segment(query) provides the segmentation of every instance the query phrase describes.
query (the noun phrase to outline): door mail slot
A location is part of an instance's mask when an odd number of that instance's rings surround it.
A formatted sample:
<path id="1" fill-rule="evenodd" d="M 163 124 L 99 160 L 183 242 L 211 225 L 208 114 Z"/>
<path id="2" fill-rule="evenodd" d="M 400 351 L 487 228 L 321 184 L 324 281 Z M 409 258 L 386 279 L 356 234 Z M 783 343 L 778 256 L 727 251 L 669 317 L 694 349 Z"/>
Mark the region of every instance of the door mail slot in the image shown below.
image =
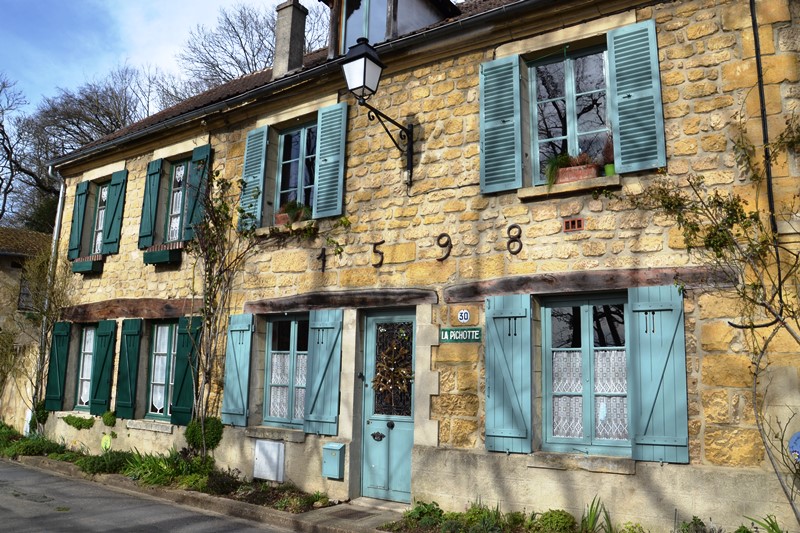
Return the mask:
<path id="1" fill-rule="evenodd" d="M 323 446 L 322 471 L 323 477 L 334 479 L 343 479 L 344 474 L 345 444 L 339 443 L 328 443 Z"/>

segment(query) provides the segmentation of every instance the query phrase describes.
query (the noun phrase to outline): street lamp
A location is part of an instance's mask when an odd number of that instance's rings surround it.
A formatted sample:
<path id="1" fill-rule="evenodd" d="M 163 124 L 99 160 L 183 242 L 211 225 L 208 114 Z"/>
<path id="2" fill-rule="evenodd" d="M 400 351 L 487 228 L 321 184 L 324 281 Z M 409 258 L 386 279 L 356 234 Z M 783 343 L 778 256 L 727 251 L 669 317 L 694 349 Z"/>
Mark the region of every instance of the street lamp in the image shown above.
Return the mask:
<path id="1" fill-rule="evenodd" d="M 409 187 L 412 182 L 413 152 L 413 124 L 409 122 L 405 127 L 366 102 L 377 90 L 382 72 L 385 66 L 380 60 L 376 50 L 369 44 L 366 38 L 360 37 L 356 44 L 350 47 L 341 65 L 348 89 L 355 97 L 358 104 L 368 109 L 368 117 L 370 121 L 377 119 L 399 151 L 406 156 L 406 182 Z M 390 123 L 399 129 L 398 141 L 389 129 L 385 122 Z"/>

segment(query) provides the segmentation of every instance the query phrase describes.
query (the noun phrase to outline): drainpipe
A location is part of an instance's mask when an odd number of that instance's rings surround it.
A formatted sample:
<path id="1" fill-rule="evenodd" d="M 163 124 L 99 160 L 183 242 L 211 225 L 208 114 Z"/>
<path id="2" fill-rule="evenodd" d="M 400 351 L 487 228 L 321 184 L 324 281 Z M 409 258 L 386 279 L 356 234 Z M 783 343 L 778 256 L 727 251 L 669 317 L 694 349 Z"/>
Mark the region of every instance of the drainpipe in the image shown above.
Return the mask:
<path id="1" fill-rule="evenodd" d="M 57 179 L 60 183 L 59 196 L 50 253 L 50 259 L 47 278 L 47 287 L 52 287 L 56 273 L 58 253 L 58 245 L 61 228 L 66 189 L 65 180 L 51 165 L 48 168 L 48 175 L 53 179 Z M 45 293 L 45 299 L 43 303 L 43 315 L 41 325 L 39 344 L 39 351 L 37 359 L 36 368 L 33 397 L 32 398 L 34 411 L 40 398 L 42 382 L 41 378 L 44 374 L 44 370 L 48 331 L 47 324 L 47 314 L 49 310 L 50 302 L 50 294 L 48 289 Z"/>

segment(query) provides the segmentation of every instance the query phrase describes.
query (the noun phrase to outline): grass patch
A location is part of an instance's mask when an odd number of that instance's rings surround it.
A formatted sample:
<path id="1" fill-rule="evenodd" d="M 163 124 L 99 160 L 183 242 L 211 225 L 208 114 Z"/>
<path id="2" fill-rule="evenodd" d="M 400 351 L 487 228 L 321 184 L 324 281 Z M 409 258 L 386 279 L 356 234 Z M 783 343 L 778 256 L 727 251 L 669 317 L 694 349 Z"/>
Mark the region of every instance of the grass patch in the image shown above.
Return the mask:
<path id="1" fill-rule="evenodd" d="M 66 415 L 62 420 L 67 424 L 79 430 L 90 429 L 94 426 L 95 418 L 88 418 L 80 417 L 72 415 Z"/>

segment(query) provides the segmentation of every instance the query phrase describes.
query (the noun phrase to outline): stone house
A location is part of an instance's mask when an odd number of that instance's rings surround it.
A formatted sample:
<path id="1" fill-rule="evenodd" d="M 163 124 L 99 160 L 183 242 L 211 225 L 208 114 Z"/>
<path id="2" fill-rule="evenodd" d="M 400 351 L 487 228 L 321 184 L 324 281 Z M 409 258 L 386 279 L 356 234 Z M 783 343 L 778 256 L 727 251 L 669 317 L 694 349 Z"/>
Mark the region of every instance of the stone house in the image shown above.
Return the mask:
<path id="1" fill-rule="evenodd" d="M 22 229 L 7 227 L 0 227 L 0 296 L 2 303 L 0 310 L 0 329 L 2 356 L 0 364 L 0 419 L 20 431 L 24 431 L 29 416 L 32 394 L 32 376 L 26 372 L 17 372 L 21 362 L 25 368 L 35 368 L 40 336 L 40 331 L 35 322 L 26 319 L 26 315 L 35 305 L 28 280 L 25 278 L 23 269 L 26 261 L 30 258 L 49 249 L 52 239 L 51 235 Z"/>
<path id="2" fill-rule="evenodd" d="M 606 503 L 615 521 L 638 521 L 660 532 L 695 514 L 735 528 L 748 515 L 774 514 L 786 525 L 793 517 L 768 464 L 752 413 L 750 361 L 741 332 L 729 327 L 736 307 L 707 285 L 707 271 L 690 257 L 673 222 L 595 191 L 638 191 L 661 175 L 680 184 L 698 172 L 722 190 L 752 195 L 731 154 L 730 129 L 742 115 L 759 117 L 757 55 L 765 90 L 764 112 L 773 133 L 800 101 L 797 28 L 800 6 L 788 0 L 756 1 L 757 45 L 748 1 L 698 0 L 676 2 L 509 0 L 328 1 L 333 29 L 328 50 L 301 56 L 304 9 L 292 0 L 280 5 L 276 65 L 195 97 L 54 161 L 67 186 L 59 249 L 74 263 L 78 301 L 55 336 L 47 398 L 50 435 L 96 451 L 100 432 L 78 432 L 61 421 L 64 413 L 117 411 L 116 448 L 160 451 L 185 445 L 180 427 L 191 418 L 190 373 L 194 267 L 184 247 L 201 215 L 196 193 L 209 169 L 242 182 L 241 206 L 264 239 L 285 227 L 275 221 L 281 208 L 295 201 L 311 207 L 311 221 L 324 235 L 345 215 L 352 225 L 338 235 L 344 251 L 334 256 L 323 239 L 263 248 L 249 258 L 233 290 L 221 416 L 227 427 L 216 461 L 254 477 L 283 480 L 342 499 L 364 496 L 405 502 L 433 500 L 456 511 L 477 500 L 506 509 L 564 508 L 578 515 L 596 494 Z M 346 88 L 339 65 L 358 37 L 368 37 L 387 66 L 370 104 L 399 123 L 413 123 L 412 166 L 407 170 L 403 150 Z M 616 168 L 576 182 L 549 184 L 546 169 L 555 155 L 585 153 L 598 160 L 608 143 Z M 786 406 L 800 405 L 796 362 L 791 343 L 781 343 L 775 382 Z M 776 160 L 772 174 L 779 194 L 794 194 L 798 160 Z"/>

